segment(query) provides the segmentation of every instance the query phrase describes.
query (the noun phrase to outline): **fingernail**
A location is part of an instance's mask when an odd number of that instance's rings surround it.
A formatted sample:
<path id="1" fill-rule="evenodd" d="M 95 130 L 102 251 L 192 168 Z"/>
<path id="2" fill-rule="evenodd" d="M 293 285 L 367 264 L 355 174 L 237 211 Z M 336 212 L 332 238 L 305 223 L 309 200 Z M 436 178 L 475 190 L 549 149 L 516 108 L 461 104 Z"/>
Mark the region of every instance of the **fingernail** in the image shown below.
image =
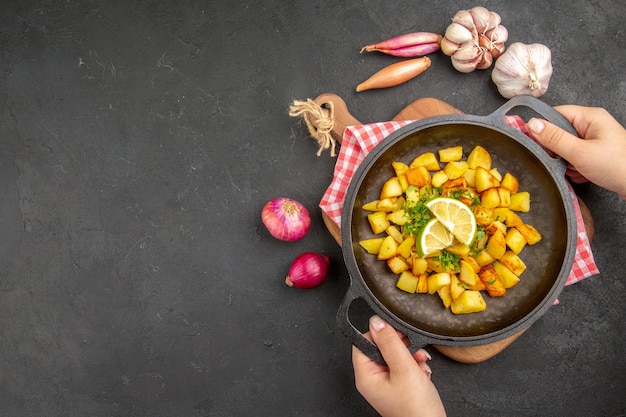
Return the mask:
<path id="1" fill-rule="evenodd" d="M 422 363 L 421 365 L 422 369 L 426 372 L 429 377 L 432 376 L 432 371 L 429 365 L 425 363 Z"/>
<path id="2" fill-rule="evenodd" d="M 432 360 L 432 358 L 430 354 L 424 349 L 420 349 L 422 353 L 426 356 L 428 360 Z"/>
<path id="3" fill-rule="evenodd" d="M 543 121 L 539 119 L 535 118 L 532 118 L 528 121 L 527 126 L 530 131 L 535 134 L 541 134 L 545 127 L 545 125 Z"/>
<path id="4" fill-rule="evenodd" d="M 381 330 L 385 327 L 385 323 L 382 319 L 382 318 L 377 315 L 375 315 L 370 318 L 370 326 L 371 326 L 373 330 L 377 332 Z"/>

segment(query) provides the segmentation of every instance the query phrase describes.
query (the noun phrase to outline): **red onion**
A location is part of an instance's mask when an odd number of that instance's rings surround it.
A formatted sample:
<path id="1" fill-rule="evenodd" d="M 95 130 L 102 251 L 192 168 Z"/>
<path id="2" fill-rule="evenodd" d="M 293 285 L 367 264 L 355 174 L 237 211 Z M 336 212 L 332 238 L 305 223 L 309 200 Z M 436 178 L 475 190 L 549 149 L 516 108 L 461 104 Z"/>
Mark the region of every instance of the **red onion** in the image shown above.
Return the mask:
<path id="1" fill-rule="evenodd" d="M 287 241 L 295 241 L 304 237 L 310 228 L 311 220 L 308 210 L 300 203 L 292 199 L 284 197 L 279 197 L 273 199 L 266 203 L 262 210 L 262 221 L 272 236 L 280 240 Z"/>
<path id="2" fill-rule="evenodd" d="M 305 252 L 298 256 L 293 262 L 289 270 L 288 276 L 285 281 L 288 286 L 307 289 L 321 285 L 326 280 L 330 262 L 330 257 L 312 252 Z"/>

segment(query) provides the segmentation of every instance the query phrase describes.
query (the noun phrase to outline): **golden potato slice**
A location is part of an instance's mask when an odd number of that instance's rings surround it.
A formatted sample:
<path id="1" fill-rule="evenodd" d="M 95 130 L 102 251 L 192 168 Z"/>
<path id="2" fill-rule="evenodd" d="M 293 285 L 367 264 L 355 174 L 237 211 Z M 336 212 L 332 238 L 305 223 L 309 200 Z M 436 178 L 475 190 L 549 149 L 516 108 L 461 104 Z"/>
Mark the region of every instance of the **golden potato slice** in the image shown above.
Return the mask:
<path id="1" fill-rule="evenodd" d="M 522 235 L 518 229 L 514 228 L 509 228 L 505 237 L 506 244 L 510 248 L 513 253 L 518 254 L 522 251 L 525 246 L 526 246 L 527 242 L 523 235 Z"/>
<path id="2" fill-rule="evenodd" d="M 475 169 L 475 187 L 477 192 L 480 193 L 490 188 L 500 187 L 500 182 L 487 170 L 480 166 Z"/>
<path id="3" fill-rule="evenodd" d="M 463 150 L 462 146 L 447 147 L 449 148 L 440 149 L 438 152 L 440 162 L 445 163 L 449 162 L 458 161 L 462 159 L 463 154 Z"/>
<path id="4" fill-rule="evenodd" d="M 413 266 L 412 271 L 414 275 L 424 275 L 428 267 L 428 263 L 426 259 L 417 257 L 413 260 Z"/>
<path id="5" fill-rule="evenodd" d="M 472 265 L 466 260 L 461 259 L 460 262 L 460 272 L 458 278 L 461 282 L 469 286 L 475 285 L 478 278 L 477 273 Z"/>
<path id="6" fill-rule="evenodd" d="M 371 201 L 362 205 L 362 209 L 368 211 L 377 211 L 377 206 L 380 200 L 375 200 Z"/>
<path id="7" fill-rule="evenodd" d="M 510 204 L 510 200 L 511 194 L 509 190 L 501 186 L 501 187 L 497 188 L 497 190 L 500 202 L 499 203 L 499 207 L 503 207 L 507 208 Z"/>
<path id="8" fill-rule="evenodd" d="M 481 193 L 481 201 L 480 205 L 485 208 L 494 209 L 500 206 L 501 201 L 499 191 L 498 193 L 499 188 L 489 188 Z"/>
<path id="9" fill-rule="evenodd" d="M 481 146 L 477 145 L 469 154 L 467 160 L 470 169 L 475 169 L 481 167 L 488 171 L 491 169 L 492 160 L 491 156 L 487 150 Z"/>
<path id="10" fill-rule="evenodd" d="M 398 196 L 400 197 L 395 198 L 395 207 L 393 211 L 396 211 L 404 208 L 405 204 L 405 200 L 404 195 Z"/>
<path id="11" fill-rule="evenodd" d="M 435 253 L 428 256 L 430 257 L 425 258 L 425 259 L 427 263 L 427 272 L 442 273 L 447 271 L 442 262 L 436 259 L 435 258 L 440 255 L 440 251 Z"/>
<path id="12" fill-rule="evenodd" d="M 443 303 L 443 304 L 446 309 L 450 307 L 452 301 L 450 284 L 438 288 L 437 292 L 438 294 Z"/>
<path id="13" fill-rule="evenodd" d="M 441 288 L 445 286 L 449 286 L 450 282 L 450 274 L 446 272 L 442 272 L 440 273 L 436 273 L 428 277 L 428 293 L 433 294 Z"/>
<path id="14" fill-rule="evenodd" d="M 482 206 L 483 205 L 479 205 L 474 208 L 474 214 L 476 221 L 477 225 L 486 226 L 490 225 L 493 221 L 493 209 L 489 209 Z"/>
<path id="15" fill-rule="evenodd" d="M 404 192 L 402 186 L 398 177 L 392 177 L 383 184 L 380 195 L 380 200 L 388 198 L 401 196 Z"/>
<path id="16" fill-rule="evenodd" d="M 409 167 L 408 165 L 402 162 L 398 161 L 392 161 L 392 166 L 397 177 L 398 176 L 405 174 Z"/>
<path id="17" fill-rule="evenodd" d="M 420 191 L 419 187 L 409 186 L 405 193 L 406 206 L 410 208 L 415 206 L 420 200 Z"/>
<path id="18" fill-rule="evenodd" d="M 526 241 L 529 245 L 533 245 L 539 242 L 542 238 L 541 234 L 540 234 L 535 227 L 529 224 L 522 224 L 514 227 L 523 235 Z"/>
<path id="19" fill-rule="evenodd" d="M 378 260 L 385 260 L 390 259 L 398 255 L 397 250 L 398 244 L 393 237 L 387 235 L 384 239 L 379 250 L 377 257 Z"/>
<path id="20" fill-rule="evenodd" d="M 475 169 L 467 169 L 463 175 L 463 176 L 466 180 L 468 186 L 472 188 L 475 188 Z"/>
<path id="21" fill-rule="evenodd" d="M 396 287 L 408 293 L 415 293 L 417 289 L 419 278 L 414 276 L 409 271 L 405 271 L 400 274 L 396 284 Z"/>
<path id="22" fill-rule="evenodd" d="M 455 300 L 459 298 L 459 297 L 466 289 L 463 284 L 456 275 L 451 275 L 450 292 L 450 293 L 452 300 Z"/>
<path id="23" fill-rule="evenodd" d="M 440 166 L 437 157 L 434 153 L 430 152 L 426 152 L 418 156 L 409 164 L 409 168 L 415 168 L 420 166 L 424 166 L 428 171 L 436 171 L 440 170 Z"/>
<path id="24" fill-rule="evenodd" d="M 368 253 L 373 255 L 377 255 L 384 239 L 385 238 L 381 237 L 379 238 L 374 238 L 366 239 L 359 241 L 359 245 L 365 249 Z"/>
<path id="25" fill-rule="evenodd" d="M 405 174 L 403 174 L 398 176 L 397 176 L 403 191 L 403 194 L 407 190 L 410 184 L 409 185 L 408 180 Z"/>
<path id="26" fill-rule="evenodd" d="M 526 212 L 530 211 L 530 194 L 524 190 L 523 192 L 519 192 L 511 195 L 510 200 L 509 209 L 520 212 Z"/>
<path id="27" fill-rule="evenodd" d="M 497 273 L 492 265 L 488 265 L 483 267 L 479 273 L 479 277 L 485 286 L 486 290 L 491 297 L 500 297 L 506 295 L 506 289 L 503 285 Z"/>
<path id="28" fill-rule="evenodd" d="M 367 215 L 367 217 L 370 224 L 371 229 L 374 234 L 379 234 L 385 232 L 390 225 L 390 223 L 387 219 L 387 212 L 378 211 Z"/>
<path id="29" fill-rule="evenodd" d="M 444 171 L 449 179 L 456 179 L 462 177 L 469 167 L 467 161 L 452 161 L 445 164 Z"/>
<path id="30" fill-rule="evenodd" d="M 444 171 L 436 171 L 432 176 L 431 183 L 433 187 L 437 188 L 442 186 L 442 185 L 448 181 L 448 177 Z"/>
<path id="31" fill-rule="evenodd" d="M 506 222 L 509 211 L 508 207 L 498 207 L 493 210 L 493 220 L 496 221 Z"/>
<path id="32" fill-rule="evenodd" d="M 463 257 L 464 257 L 468 255 L 470 251 L 470 246 L 460 242 L 458 242 L 444 249 L 448 252 Z"/>
<path id="33" fill-rule="evenodd" d="M 396 208 L 396 199 L 394 198 L 384 198 L 386 199 L 379 200 L 376 206 L 376 210 L 378 211 L 391 212 L 395 210 Z"/>
<path id="34" fill-rule="evenodd" d="M 511 194 L 514 194 L 518 192 L 519 187 L 519 183 L 517 178 L 508 172 L 507 172 L 502 179 L 501 184 L 501 186 L 509 190 Z"/>
<path id="35" fill-rule="evenodd" d="M 399 274 L 401 273 L 409 270 L 409 266 L 400 256 L 396 256 L 387 260 L 387 264 L 390 270 L 395 274 Z"/>
<path id="36" fill-rule="evenodd" d="M 498 260 L 503 264 L 509 269 L 517 276 L 521 276 L 524 271 L 525 271 L 527 267 L 520 257 L 516 255 L 513 251 L 509 250 Z"/>
<path id="37" fill-rule="evenodd" d="M 496 260 L 486 249 L 482 250 L 481 250 L 475 258 L 477 263 L 482 267 L 486 266 L 492 263 Z"/>
<path id="38" fill-rule="evenodd" d="M 505 223 L 507 227 L 514 227 L 518 225 L 523 224 L 523 221 L 519 215 L 510 209 L 510 205 L 509 207 L 509 211 L 506 218 Z"/>
<path id="39" fill-rule="evenodd" d="M 428 290 L 427 277 L 427 275 L 423 273 L 419 275 L 419 279 L 416 292 L 425 294 Z"/>
<path id="40" fill-rule="evenodd" d="M 506 266 L 500 262 L 498 261 L 493 263 L 493 267 L 497 274 L 504 288 L 507 289 L 512 287 L 516 285 L 520 281 L 519 277 L 515 274 Z"/>
<path id="41" fill-rule="evenodd" d="M 506 225 L 503 222 L 499 221 L 495 221 L 494 220 L 493 225 L 497 228 L 505 235 L 508 229 Z"/>
<path id="42" fill-rule="evenodd" d="M 409 219 L 404 209 L 400 209 L 392 212 L 387 215 L 387 220 L 397 225 L 401 226 L 405 224 Z"/>
<path id="43" fill-rule="evenodd" d="M 502 178 L 502 176 L 498 170 L 497 168 L 493 168 L 489 170 L 490 174 L 500 182 L 501 182 Z"/>
<path id="44" fill-rule="evenodd" d="M 389 236 L 393 237 L 396 242 L 396 243 L 401 244 L 404 239 L 404 237 L 398 228 L 394 225 L 390 225 L 385 231 Z"/>
<path id="45" fill-rule="evenodd" d="M 427 168 L 423 166 L 419 166 L 414 168 L 410 168 L 406 173 L 407 180 L 409 184 L 418 187 L 423 187 L 431 184 L 431 175 Z"/>
<path id="46" fill-rule="evenodd" d="M 490 237 L 486 247 L 486 249 L 495 259 L 499 259 L 503 256 L 506 251 L 506 244 L 505 235 L 500 229 L 496 228 L 496 229 L 492 236 Z"/>
<path id="47" fill-rule="evenodd" d="M 400 244 L 397 250 L 400 255 L 408 259 L 411 255 L 411 253 L 415 245 L 415 237 L 411 236 L 409 236 L 404 239 Z"/>
<path id="48" fill-rule="evenodd" d="M 473 269 L 477 274 L 480 271 L 481 267 L 473 256 L 466 256 L 468 257 L 463 257 L 463 259 L 462 260 L 468 263 Z"/>
<path id="49" fill-rule="evenodd" d="M 457 299 L 452 301 L 451 305 L 451 309 L 452 313 L 457 314 L 466 314 L 478 312 L 486 310 L 486 303 L 480 292 L 471 290 L 465 290 Z"/>

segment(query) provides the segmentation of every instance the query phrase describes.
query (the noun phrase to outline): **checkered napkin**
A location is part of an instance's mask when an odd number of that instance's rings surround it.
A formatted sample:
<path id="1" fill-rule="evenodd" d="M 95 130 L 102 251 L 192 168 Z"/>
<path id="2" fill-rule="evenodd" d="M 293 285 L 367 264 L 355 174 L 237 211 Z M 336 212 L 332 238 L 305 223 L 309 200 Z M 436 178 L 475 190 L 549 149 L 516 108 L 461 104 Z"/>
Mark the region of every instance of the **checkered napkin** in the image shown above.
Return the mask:
<path id="1" fill-rule="evenodd" d="M 370 151 L 381 141 L 394 131 L 412 122 L 408 121 L 394 121 L 352 126 L 347 127 L 344 132 L 339 155 L 335 166 L 333 180 L 323 196 L 319 206 L 337 225 L 341 226 L 341 217 L 345 194 L 351 179 L 359 165 Z M 577 199 L 572 188 L 568 184 L 574 205 L 578 231 L 576 252 L 572 270 L 567 279 L 566 286 L 599 273 L 592 254 L 591 247 Z M 525 123 L 519 116 L 507 115 L 504 120 L 509 125 L 528 135 Z"/>

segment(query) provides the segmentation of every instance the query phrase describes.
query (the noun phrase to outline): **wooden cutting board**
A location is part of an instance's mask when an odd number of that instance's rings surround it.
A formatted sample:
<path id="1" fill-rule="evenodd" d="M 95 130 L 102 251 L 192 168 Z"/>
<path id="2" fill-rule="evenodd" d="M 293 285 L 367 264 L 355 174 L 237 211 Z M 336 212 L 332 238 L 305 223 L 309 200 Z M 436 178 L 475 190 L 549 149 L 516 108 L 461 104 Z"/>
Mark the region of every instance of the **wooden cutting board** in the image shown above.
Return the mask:
<path id="1" fill-rule="evenodd" d="M 434 347 L 446 356 L 456 361 L 464 363 L 477 363 L 487 360 L 501 352 L 524 333 L 526 329 L 505 339 L 489 344 L 467 347 L 456 347 L 435 345 Z M 399 112 L 392 120 L 418 120 L 429 117 L 447 114 L 463 114 L 460 110 L 441 100 L 433 98 L 421 98 L 411 103 Z M 331 132 L 332 136 L 340 145 L 345 127 L 362 124 L 349 111 L 344 100 L 336 94 L 326 93 L 319 96 L 314 100 L 317 105 L 329 109 L 332 105 L 334 123 Z M 331 234 L 341 247 L 341 231 L 339 226 L 322 211 L 322 217 L 325 224 Z M 579 200 L 588 235 L 591 242 L 594 233 L 593 220 L 589 211 L 585 204 Z M 315 118 L 309 121 L 315 127 Z"/>

